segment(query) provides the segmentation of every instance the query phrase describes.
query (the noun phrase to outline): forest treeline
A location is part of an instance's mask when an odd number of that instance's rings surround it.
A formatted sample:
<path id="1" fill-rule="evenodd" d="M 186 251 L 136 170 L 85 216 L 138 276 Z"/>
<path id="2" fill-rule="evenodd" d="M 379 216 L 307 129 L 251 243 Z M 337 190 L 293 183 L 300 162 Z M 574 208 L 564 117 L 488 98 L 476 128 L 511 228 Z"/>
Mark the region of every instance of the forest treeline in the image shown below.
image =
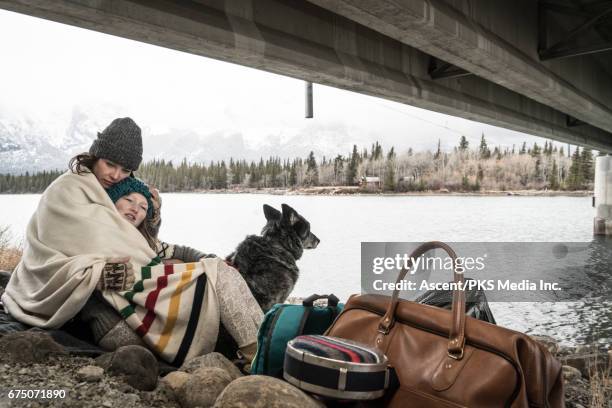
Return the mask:
<path id="1" fill-rule="evenodd" d="M 589 190 L 593 188 L 594 166 L 593 152 L 589 149 L 576 147 L 571 154 L 547 141 L 542 146 L 535 143 L 529 147 L 525 141 L 521 146 L 502 149 L 498 147 L 490 148 L 483 134 L 479 145 L 471 147 L 464 135 L 450 152 L 441 151 L 440 142 L 436 151 L 415 152 L 411 149 L 400 153 L 392 147 L 386 151 L 378 142 L 360 150 L 355 144 L 351 152 L 331 158 L 323 157 L 318 161 L 312 151 L 306 158 L 284 159 L 273 157 L 257 161 L 235 160 L 201 163 L 190 163 L 185 159 L 179 163 L 163 160 L 153 160 L 142 164 L 136 175 L 165 192 L 225 189 L 232 188 L 297 188 L 317 186 L 351 186 L 360 185 L 377 190 L 403 192 L 447 189 L 451 191 L 508 190 L 542 189 L 557 190 Z M 0 193 L 40 193 L 56 178 L 60 175 L 62 171 L 44 171 L 33 174 L 27 173 L 20 175 L 0 175 Z"/>

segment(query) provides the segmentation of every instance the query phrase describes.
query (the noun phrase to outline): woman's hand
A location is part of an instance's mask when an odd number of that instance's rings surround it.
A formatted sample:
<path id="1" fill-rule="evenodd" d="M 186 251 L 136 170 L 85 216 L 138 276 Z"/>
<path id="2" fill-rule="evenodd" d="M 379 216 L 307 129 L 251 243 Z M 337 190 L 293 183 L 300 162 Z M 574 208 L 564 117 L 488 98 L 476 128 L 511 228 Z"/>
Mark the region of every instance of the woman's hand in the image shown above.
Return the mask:
<path id="1" fill-rule="evenodd" d="M 154 210 L 154 218 L 157 218 L 161 207 L 161 198 L 159 194 L 159 190 L 153 186 L 149 185 L 146 186 L 149 188 L 149 192 L 151 193 Z"/>
<path id="2" fill-rule="evenodd" d="M 132 265 L 129 261 L 131 257 L 126 257 L 122 258 L 113 258 L 108 260 L 103 269 L 101 277 L 96 288 L 102 291 L 107 290 L 112 290 L 119 291 L 128 290 L 132 288 L 135 282 L 135 278 Z"/>

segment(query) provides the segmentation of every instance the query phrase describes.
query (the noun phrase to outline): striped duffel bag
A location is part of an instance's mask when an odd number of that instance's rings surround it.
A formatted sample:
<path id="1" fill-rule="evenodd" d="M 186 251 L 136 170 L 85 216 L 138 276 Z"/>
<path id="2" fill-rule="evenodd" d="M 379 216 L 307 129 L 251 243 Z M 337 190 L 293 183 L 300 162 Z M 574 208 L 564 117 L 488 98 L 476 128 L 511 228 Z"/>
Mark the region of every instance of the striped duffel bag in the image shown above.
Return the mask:
<path id="1" fill-rule="evenodd" d="M 392 369 L 388 367 L 388 361 L 386 356 L 378 350 L 354 341 L 333 337 L 318 335 L 305 335 L 297 337 L 288 343 L 285 355 L 283 376 L 286 381 L 305 391 L 325 397 L 344 400 L 370 400 L 382 397 L 387 389 L 394 386 L 396 380 Z"/>

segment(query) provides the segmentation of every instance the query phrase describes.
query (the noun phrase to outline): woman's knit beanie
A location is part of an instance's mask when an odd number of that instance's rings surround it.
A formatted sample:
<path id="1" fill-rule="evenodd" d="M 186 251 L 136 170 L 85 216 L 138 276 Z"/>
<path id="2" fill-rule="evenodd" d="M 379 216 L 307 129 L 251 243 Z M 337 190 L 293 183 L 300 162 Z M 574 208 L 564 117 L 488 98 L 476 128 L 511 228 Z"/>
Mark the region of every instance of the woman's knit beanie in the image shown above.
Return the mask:
<path id="1" fill-rule="evenodd" d="M 148 205 L 147 218 L 152 218 L 153 214 L 153 207 L 152 196 L 147 185 L 137 178 L 132 177 L 128 177 L 106 189 L 106 191 L 114 204 L 122 197 L 135 192 L 143 195 L 147 200 Z"/>
<path id="2" fill-rule="evenodd" d="M 130 117 L 124 118 L 117 118 L 100 133 L 89 149 L 89 153 L 99 158 L 107 159 L 124 167 L 129 170 L 136 171 L 141 163 L 143 149 L 141 132 L 140 128 Z"/>

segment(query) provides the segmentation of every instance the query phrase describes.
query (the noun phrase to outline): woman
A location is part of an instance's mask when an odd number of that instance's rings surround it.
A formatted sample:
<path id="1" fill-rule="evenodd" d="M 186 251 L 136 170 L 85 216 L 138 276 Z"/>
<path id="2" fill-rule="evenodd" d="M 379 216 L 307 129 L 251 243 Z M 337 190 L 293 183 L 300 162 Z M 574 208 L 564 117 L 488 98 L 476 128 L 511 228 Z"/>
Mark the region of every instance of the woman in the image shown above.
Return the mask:
<path id="1" fill-rule="evenodd" d="M 117 118 L 103 132 L 98 134 L 98 138 L 93 143 L 88 152 L 75 156 L 68 165 L 73 173 L 78 174 L 89 172 L 93 173 L 102 186 L 107 189 L 129 176 L 133 177 L 133 172 L 137 170 L 142 160 L 142 140 L 140 127 L 130 118 Z M 154 203 L 153 215 L 147 222 L 147 229 L 151 236 L 156 236 L 161 222 L 160 215 L 161 200 L 156 189 L 150 189 Z"/>
<path id="2" fill-rule="evenodd" d="M 45 190 L 27 228 L 23 256 L 13 273 L 2 297 L 2 302 L 10 315 L 25 324 L 42 328 L 58 328 L 70 320 L 80 311 L 99 282 L 106 279 L 110 289 L 124 289 L 130 287 L 134 280 L 132 269 L 124 247 L 114 244 L 111 236 L 107 236 L 103 242 L 97 238 L 100 225 L 112 225 L 112 213 L 99 206 L 100 202 L 108 199 L 105 189 L 126 178 L 137 169 L 142 159 L 142 141 L 140 128 L 131 118 L 117 118 L 99 134 L 87 154 L 78 155 L 70 163 L 71 170 L 58 178 Z M 143 261 L 154 253 L 148 248 L 130 253 Z M 91 248 L 79 247 L 80 243 L 86 242 L 103 249 L 94 255 L 90 252 Z M 112 235 L 121 235 L 123 231 L 116 229 Z M 131 232 L 124 228 L 126 235 Z"/>
<path id="3" fill-rule="evenodd" d="M 220 320 L 236 342 L 242 354 L 248 362 L 253 359 L 256 349 L 257 332 L 263 317 L 263 313 L 240 274 L 233 268 L 224 265 L 222 273 L 217 274 L 214 284 L 215 294 L 218 299 Z M 114 203 L 118 213 L 147 238 L 146 220 L 153 216 L 153 200 L 148 188 L 144 183 L 134 178 L 127 178 L 106 190 Z M 107 302 L 102 300 L 93 308 L 88 308 L 86 317 L 99 336 L 103 331 L 108 333 L 98 338 L 98 344 L 106 348 L 112 349 L 129 344 L 142 344 L 140 337 L 121 319 Z M 187 247 L 167 244 L 150 237 L 147 240 L 152 248 L 158 250 L 163 249 L 162 261 L 166 263 L 175 262 L 194 262 L 213 257 Z M 108 327 L 112 313 L 116 315 L 113 328 Z M 145 282 L 143 286 L 156 283 Z M 106 316 L 103 320 L 99 316 Z"/>
<path id="4" fill-rule="evenodd" d="M 13 273 L 2 298 L 5 309 L 12 317 L 26 324 L 42 328 L 59 328 L 74 317 L 87 305 L 83 311 L 86 315 L 88 307 L 100 300 L 98 294 L 103 293 L 106 301 L 116 308 L 127 301 L 116 293 L 130 289 L 134 283 L 133 264 L 138 272 L 142 266 L 150 265 L 157 255 L 143 236 L 117 212 L 105 189 L 126 178 L 137 169 L 142 159 L 142 144 L 140 128 L 129 118 L 121 118 L 113 121 L 96 139 L 87 154 L 77 156 L 71 163 L 71 171 L 59 177 L 43 193 L 36 211 L 28 225 L 22 260 Z M 165 356 L 189 357 L 213 347 L 217 333 L 212 327 L 199 339 L 191 342 L 186 350 L 178 346 L 184 345 L 177 333 L 182 326 L 172 315 L 173 330 L 164 332 Z M 205 275 L 213 277 L 201 293 L 207 302 L 201 312 L 211 322 L 218 321 L 219 312 L 214 288 L 217 272 L 224 267 L 210 260 L 206 271 L 199 270 L 194 273 L 194 281 L 202 282 Z M 153 229 L 160 224 L 158 211 L 144 221 Z M 110 316 L 110 323 L 117 318 L 116 314 L 99 314 L 96 322 L 109 323 L 104 316 Z M 209 329 L 208 324 L 194 329 Z M 167 278 L 171 284 L 177 275 Z M 177 343 L 168 342 L 168 335 Z"/>

